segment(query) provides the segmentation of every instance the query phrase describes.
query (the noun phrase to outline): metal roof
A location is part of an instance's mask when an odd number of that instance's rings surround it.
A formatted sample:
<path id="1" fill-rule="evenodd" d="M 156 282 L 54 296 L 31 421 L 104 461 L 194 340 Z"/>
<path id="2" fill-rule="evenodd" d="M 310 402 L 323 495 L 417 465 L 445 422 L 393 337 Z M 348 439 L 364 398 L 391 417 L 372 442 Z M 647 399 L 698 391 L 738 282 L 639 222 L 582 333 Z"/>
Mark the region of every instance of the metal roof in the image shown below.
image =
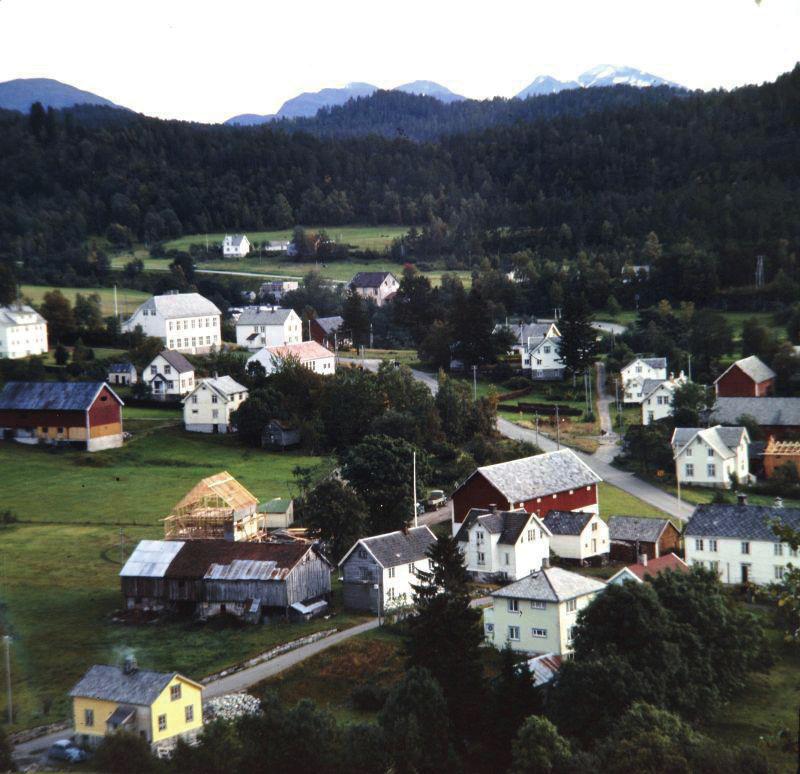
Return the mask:
<path id="1" fill-rule="evenodd" d="M 710 415 L 710 420 L 716 423 L 736 423 L 742 415 L 752 416 L 760 426 L 793 427 L 800 426 L 800 398 L 784 397 L 719 397 L 716 401 Z"/>
<path id="2" fill-rule="evenodd" d="M 387 568 L 417 561 L 425 558 L 429 549 L 436 541 L 436 537 L 427 526 L 409 528 L 407 532 L 399 531 L 363 538 L 355 543 L 339 563 L 341 565 L 346 561 L 350 554 L 359 544 L 363 544 L 381 566 Z"/>
<path id="3" fill-rule="evenodd" d="M 163 673 L 144 670 L 137 670 L 131 673 L 126 673 L 120 667 L 103 665 L 93 665 L 68 694 L 73 697 L 89 698 L 125 704 L 150 706 L 178 673 Z"/>
<path id="4" fill-rule="evenodd" d="M 535 572 L 511 584 L 492 593 L 491 597 L 529 599 L 541 601 L 559 602 L 600 591 L 605 588 L 605 583 L 599 580 L 567 571 L 558 567 L 549 567 Z"/>
<path id="5" fill-rule="evenodd" d="M 752 355 L 735 362 L 727 369 L 715 380 L 715 384 L 721 380 L 732 368 L 737 367 L 755 382 L 759 383 L 776 377 L 775 372 L 756 356 Z"/>
<path id="6" fill-rule="evenodd" d="M 161 578 L 165 576 L 171 562 L 185 544 L 181 541 L 145 540 L 141 540 L 137 545 L 118 575 L 125 577 L 142 577 Z"/>
<path id="7" fill-rule="evenodd" d="M 553 535 L 580 535 L 594 515 L 592 512 L 570 511 L 565 511 L 551 510 L 545 516 L 545 523 Z"/>
<path id="8" fill-rule="evenodd" d="M 533 678 L 534 686 L 537 687 L 550 682 L 557 675 L 562 663 L 562 657 L 553 653 L 547 653 L 528 660 L 527 664 Z"/>
<path id="9" fill-rule="evenodd" d="M 570 449 L 560 450 L 478 468 L 476 472 L 480 474 L 500 492 L 512 504 L 601 482 L 601 478 Z"/>
<path id="10" fill-rule="evenodd" d="M 276 308 L 271 310 L 248 310 L 243 312 L 239 317 L 236 322 L 237 327 L 241 325 L 251 325 L 255 324 L 268 326 L 277 325 L 283 325 L 290 316 L 294 313 L 293 309 Z"/>
<path id="11" fill-rule="evenodd" d="M 280 567 L 276 561 L 234 559 L 228 564 L 212 563 L 206 571 L 203 577 L 207 580 L 227 580 L 231 581 L 248 580 L 282 580 L 287 576 L 291 568 L 287 567 Z"/>
<path id="12" fill-rule="evenodd" d="M 194 372 L 194 367 L 183 354 L 174 350 L 165 349 L 158 354 L 165 360 L 180 373 Z"/>
<path id="13" fill-rule="evenodd" d="M 608 520 L 609 536 L 610 540 L 629 541 L 657 542 L 663 532 L 671 522 L 667 519 L 627 516 L 613 516 Z"/>
<path id="14" fill-rule="evenodd" d="M 719 504 L 702 504 L 697 506 L 684 531 L 686 537 L 727 538 L 780 542 L 771 527 L 771 522 L 777 520 L 796 529 L 800 529 L 800 510 L 766 506 Z"/>
<path id="15" fill-rule="evenodd" d="M 86 411 L 94 402 L 101 390 L 106 387 L 120 405 L 124 405 L 114 391 L 103 382 L 8 382 L 0 393 L 0 409 L 11 410 L 43 410 Z"/>

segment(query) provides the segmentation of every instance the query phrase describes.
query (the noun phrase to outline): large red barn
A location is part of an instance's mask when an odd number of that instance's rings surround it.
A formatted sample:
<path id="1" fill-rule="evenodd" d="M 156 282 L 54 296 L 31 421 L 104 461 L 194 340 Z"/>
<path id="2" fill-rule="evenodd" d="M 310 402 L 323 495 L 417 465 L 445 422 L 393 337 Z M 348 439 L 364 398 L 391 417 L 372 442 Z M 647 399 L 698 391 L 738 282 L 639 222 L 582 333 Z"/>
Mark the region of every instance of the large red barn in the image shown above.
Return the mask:
<path id="1" fill-rule="evenodd" d="M 561 450 L 477 468 L 455 491 L 452 498 L 453 514 L 453 530 L 457 531 L 470 509 L 475 508 L 488 508 L 493 505 L 500 510 L 511 510 L 522 508 L 541 517 L 553 510 L 599 512 L 598 485 L 602 479 L 572 451 L 568 449 Z"/>
<path id="2" fill-rule="evenodd" d="M 764 397 L 772 394 L 776 375 L 774 371 L 765 364 L 756 356 L 752 356 L 738 360 L 734 363 L 714 381 L 716 397 Z"/>
<path id="3" fill-rule="evenodd" d="M 8 382 L 0 393 L 0 436 L 30 444 L 43 443 L 76 445 L 91 452 L 121 446 L 123 442 L 122 409 L 123 402 L 105 382 Z"/>

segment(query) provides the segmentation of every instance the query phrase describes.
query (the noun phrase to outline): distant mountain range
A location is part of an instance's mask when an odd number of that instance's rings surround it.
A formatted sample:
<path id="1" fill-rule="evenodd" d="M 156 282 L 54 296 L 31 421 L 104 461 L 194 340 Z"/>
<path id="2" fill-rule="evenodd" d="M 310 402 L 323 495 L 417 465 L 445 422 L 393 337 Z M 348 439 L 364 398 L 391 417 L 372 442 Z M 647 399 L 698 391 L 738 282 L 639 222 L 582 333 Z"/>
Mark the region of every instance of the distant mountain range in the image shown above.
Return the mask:
<path id="1" fill-rule="evenodd" d="M 0 83 L 0 108 L 25 112 L 29 110 L 31 105 L 36 102 L 41 102 L 44 106 L 59 109 L 85 104 L 112 107 L 121 107 L 109 100 L 92 93 L 52 79 L 42 78 L 30 78 L 26 79 L 17 79 Z"/>
<path id="2" fill-rule="evenodd" d="M 82 105 L 97 105 L 116 108 L 121 107 L 105 98 L 52 79 L 34 78 L 11 80 L 0 84 L 0 108 L 27 112 L 34 101 L 59 109 Z M 555 94 L 564 90 L 620 85 L 626 85 L 640 88 L 662 85 L 678 88 L 684 88 L 661 77 L 627 66 L 599 65 L 579 75 L 576 80 L 562 81 L 548 75 L 541 75 L 515 96 L 519 99 Z M 254 126 L 277 120 L 314 117 L 321 108 L 333 108 L 343 105 L 352 99 L 371 96 L 379 90 L 377 86 L 362 82 L 354 82 L 340 88 L 325 88 L 315 92 L 305 92 L 286 101 L 275 114 L 262 114 L 248 113 L 235 116 L 224 122 L 229 125 Z M 418 80 L 397 86 L 393 91 L 431 97 L 445 104 L 467 101 L 465 97 L 434 81 Z"/>

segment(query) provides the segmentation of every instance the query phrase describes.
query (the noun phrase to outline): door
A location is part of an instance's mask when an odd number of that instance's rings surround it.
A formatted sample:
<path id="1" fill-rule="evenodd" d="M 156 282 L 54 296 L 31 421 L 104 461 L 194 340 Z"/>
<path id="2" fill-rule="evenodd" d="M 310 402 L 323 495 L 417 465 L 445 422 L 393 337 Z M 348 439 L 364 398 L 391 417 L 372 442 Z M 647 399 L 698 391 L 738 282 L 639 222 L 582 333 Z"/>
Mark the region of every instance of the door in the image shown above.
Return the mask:
<path id="1" fill-rule="evenodd" d="M 217 433 L 219 433 L 219 425 L 217 424 L 213 424 L 212 427 L 212 432 L 216 434 Z"/>
<path id="2" fill-rule="evenodd" d="M 592 554 L 596 554 L 597 552 L 597 542 L 596 538 L 592 538 L 591 543 Z"/>
<path id="3" fill-rule="evenodd" d="M 750 564 L 741 564 L 741 583 L 746 585 L 749 581 Z"/>

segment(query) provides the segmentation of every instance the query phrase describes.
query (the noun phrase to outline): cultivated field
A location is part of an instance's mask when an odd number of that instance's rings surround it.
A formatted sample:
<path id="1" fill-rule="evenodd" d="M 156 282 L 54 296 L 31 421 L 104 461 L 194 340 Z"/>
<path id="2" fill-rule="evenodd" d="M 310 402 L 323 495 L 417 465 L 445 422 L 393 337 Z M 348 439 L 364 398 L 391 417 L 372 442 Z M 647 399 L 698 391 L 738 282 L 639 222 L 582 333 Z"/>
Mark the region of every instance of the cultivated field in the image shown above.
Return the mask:
<path id="1" fill-rule="evenodd" d="M 93 288 L 89 287 L 79 288 L 70 288 L 60 287 L 61 292 L 74 304 L 76 294 L 89 295 L 95 293 L 100 296 L 102 312 L 106 316 L 114 314 L 114 288 Z M 124 316 L 128 316 L 134 312 L 138 306 L 151 295 L 142 291 L 123 288 L 117 288 L 118 311 Z M 41 303 L 45 294 L 54 288 L 49 286 L 31 285 L 21 285 L 22 296 L 37 305 Z"/>

